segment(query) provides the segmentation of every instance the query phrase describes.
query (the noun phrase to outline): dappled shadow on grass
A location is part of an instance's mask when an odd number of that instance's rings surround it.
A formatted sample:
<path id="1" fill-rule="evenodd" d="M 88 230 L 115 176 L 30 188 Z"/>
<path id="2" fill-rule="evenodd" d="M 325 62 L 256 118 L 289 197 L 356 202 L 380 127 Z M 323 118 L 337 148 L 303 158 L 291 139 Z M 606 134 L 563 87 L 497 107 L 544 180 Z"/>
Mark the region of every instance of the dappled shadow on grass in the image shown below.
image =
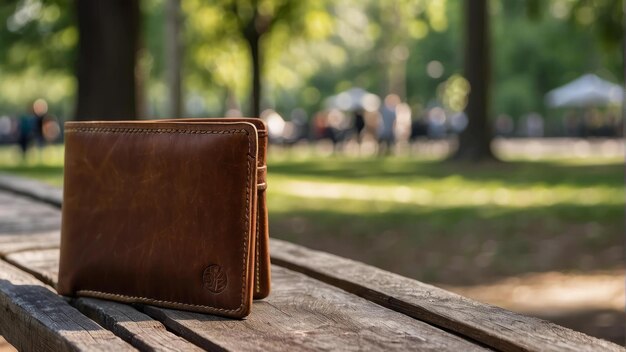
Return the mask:
<path id="1" fill-rule="evenodd" d="M 271 175 L 316 178 L 322 180 L 342 179 L 347 180 L 361 180 L 366 179 L 392 181 L 401 181 L 413 179 L 416 177 L 438 179 L 449 176 L 456 175 L 469 180 L 481 182 L 499 181 L 511 185 L 525 185 L 534 184 L 588 186 L 594 185 L 623 186 L 624 167 L 620 164 L 610 163 L 587 165 L 565 164 L 557 162 L 546 161 L 494 163 L 480 164 L 466 164 L 445 163 L 438 161 L 430 161 L 402 159 L 374 159 L 354 159 L 330 158 L 316 160 L 280 162 L 271 162 L 268 169 Z"/>
<path id="2" fill-rule="evenodd" d="M 619 205 L 596 205 L 592 206 L 561 204 L 553 206 L 510 208 L 491 206 L 473 206 L 438 209 L 423 207 L 395 208 L 386 212 L 364 211 L 357 215 L 326 210 L 310 210 L 304 209 L 280 212 L 270 212 L 270 230 L 272 236 L 358 260 L 423 281 L 458 285 L 486 283 L 500 278 L 529 272 L 593 270 L 619 267 L 622 263 L 623 206 Z"/>
<path id="3" fill-rule="evenodd" d="M 29 173 L 47 175 L 61 175 L 63 172 L 63 166 L 57 165 L 21 165 L 11 166 L 1 165 L 0 170 L 4 172 L 19 173 Z"/>

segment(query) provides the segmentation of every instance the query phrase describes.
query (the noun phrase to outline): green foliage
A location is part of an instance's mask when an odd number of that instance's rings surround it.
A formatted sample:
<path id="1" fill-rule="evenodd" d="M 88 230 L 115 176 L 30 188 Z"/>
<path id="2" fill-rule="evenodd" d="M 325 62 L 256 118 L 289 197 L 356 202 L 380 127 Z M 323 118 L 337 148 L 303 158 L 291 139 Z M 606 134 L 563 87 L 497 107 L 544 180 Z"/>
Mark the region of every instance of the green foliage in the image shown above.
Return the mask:
<path id="1" fill-rule="evenodd" d="M 73 8 L 69 0 L 48 0 L 44 2 L 36 0 L 11 0 L 0 3 L 0 38 L 0 104 L 3 113 L 22 111 L 37 98 L 44 97 L 56 108 L 57 112 L 68 112 L 73 104 L 71 98 L 75 91 L 75 83 L 73 72 L 78 36 L 77 27 L 73 20 Z"/>
<path id="2" fill-rule="evenodd" d="M 588 1 L 573 3 L 569 1 L 555 0 L 533 4 L 541 10 L 530 18 L 519 15 L 525 6 L 523 2 L 502 1 L 499 6 L 492 10 L 493 25 L 492 30 L 493 41 L 492 50 L 494 70 L 494 84 L 492 97 L 494 114 L 507 113 L 515 118 L 530 112 L 538 112 L 549 117 L 550 111 L 544 106 L 544 96 L 546 92 L 570 81 L 587 72 L 597 73 L 612 81 L 620 82 L 622 59 L 619 50 L 606 42 L 614 39 L 605 38 L 599 28 L 604 28 L 603 24 L 594 22 L 592 26 L 583 26 L 576 22 L 576 13 Z M 597 1 L 598 5 L 594 11 L 605 12 L 609 2 Z M 622 21 L 619 15 L 612 20 Z M 623 32 L 618 32 L 620 39 Z"/>
<path id="3" fill-rule="evenodd" d="M 413 106 L 423 107 L 441 103 L 449 79 L 462 73 L 463 6 L 461 1 L 429 0 L 399 0 L 391 2 L 368 0 L 317 1 L 253 0 L 224 0 L 214 1 L 186 0 L 181 2 L 184 16 L 183 40 L 184 44 L 183 86 L 188 115 L 221 115 L 231 106 L 247 107 L 250 94 L 251 62 L 245 37 L 248 25 L 256 13 L 262 30 L 264 106 L 274 108 L 288 118 L 291 110 L 301 106 L 310 114 L 324 107 L 324 98 L 356 85 L 381 95 L 387 94 L 390 88 L 405 86 L 406 100 Z M 608 0 L 583 0 L 515 1 L 491 0 L 490 5 L 492 23 L 493 87 L 492 91 L 493 115 L 505 113 L 517 118 L 529 112 L 551 113 L 545 109 L 543 97 L 546 92 L 584 73 L 593 72 L 617 82 L 622 82 L 622 58 L 620 46 L 623 35 L 621 2 Z M 76 83 L 73 75 L 78 35 L 74 15 L 74 2 L 67 0 L 11 0 L 0 3 L 0 77 L 0 112 L 17 114 L 38 96 L 48 98 L 53 113 L 68 116 L 73 110 Z M 164 0 L 142 0 L 143 48 L 139 64 L 144 76 L 146 102 L 150 116 L 163 116 L 167 93 L 164 76 Z M 429 65 L 440 65 L 440 75 L 428 71 Z M 404 69 L 405 83 L 396 77 Z"/>

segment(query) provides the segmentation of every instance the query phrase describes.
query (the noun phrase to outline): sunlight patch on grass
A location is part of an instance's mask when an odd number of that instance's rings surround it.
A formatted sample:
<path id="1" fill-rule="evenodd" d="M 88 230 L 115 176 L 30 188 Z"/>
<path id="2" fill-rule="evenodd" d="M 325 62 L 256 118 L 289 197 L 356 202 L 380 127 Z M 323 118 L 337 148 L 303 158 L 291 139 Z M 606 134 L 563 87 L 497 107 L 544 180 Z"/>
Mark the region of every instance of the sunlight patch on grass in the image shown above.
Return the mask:
<path id="1" fill-rule="evenodd" d="M 582 187 L 533 185 L 529 187 L 512 186 L 503 184 L 492 184 L 470 181 L 454 177 L 437 181 L 422 182 L 420 186 L 414 185 L 373 185 L 361 183 L 306 181 L 292 181 L 282 177 L 269 177 L 268 184 L 273 185 L 267 189 L 272 196 L 287 195 L 307 199 L 350 200 L 370 202 L 374 201 L 400 203 L 442 208 L 454 206 L 478 206 L 489 205 L 511 207 L 548 206 L 559 204 L 593 205 L 601 203 L 606 204 L 621 204 L 623 200 L 613 187 L 604 186 Z"/>
<path id="2" fill-rule="evenodd" d="M 52 166 L 63 166 L 64 150 L 63 145 L 54 145 L 52 146 L 47 146 L 42 148 L 34 147 L 29 148 L 26 157 L 22 156 L 21 149 L 17 146 L 4 146 L 0 147 L 0 169 L 6 168 L 23 167 Z"/>

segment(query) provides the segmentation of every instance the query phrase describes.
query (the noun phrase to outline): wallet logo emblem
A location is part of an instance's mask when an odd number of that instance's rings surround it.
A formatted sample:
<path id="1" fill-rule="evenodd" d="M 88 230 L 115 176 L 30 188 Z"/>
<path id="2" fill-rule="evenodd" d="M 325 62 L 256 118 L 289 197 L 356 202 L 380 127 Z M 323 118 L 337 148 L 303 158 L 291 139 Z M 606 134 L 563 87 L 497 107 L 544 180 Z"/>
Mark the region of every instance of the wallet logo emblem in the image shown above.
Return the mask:
<path id="1" fill-rule="evenodd" d="M 225 272 L 220 265 L 213 264 L 206 267 L 203 273 L 203 287 L 213 293 L 220 293 L 226 288 L 227 284 L 227 276 Z"/>

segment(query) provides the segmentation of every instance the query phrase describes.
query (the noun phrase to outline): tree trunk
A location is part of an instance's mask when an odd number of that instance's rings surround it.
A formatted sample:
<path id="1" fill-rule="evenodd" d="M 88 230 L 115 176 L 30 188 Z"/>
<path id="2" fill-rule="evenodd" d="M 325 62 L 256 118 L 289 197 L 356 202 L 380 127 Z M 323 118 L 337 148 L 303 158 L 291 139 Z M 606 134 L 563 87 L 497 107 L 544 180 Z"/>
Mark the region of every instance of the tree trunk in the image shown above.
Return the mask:
<path id="1" fill-rule="evenodd" d="M 406 101 L 406 70 L 408 58 L 408 48 L 403 44 L 399 44 L 389 51 L 390 54 L 388 71 L 388 92 L 399 96 L 402 101 Z"/>
<path id="2" fill-rule="evenodd" d="M 180 9 L 180 0 L 167 0 L 166 11 L 165 50 L 166 68 L 166 80 L 168 88 L 168 107 L 167 111 L 168 117 L 176 118 L 182 116 L 182 81 L 181 74 L 182 52 L 182 45 L 180 37 L 180 32 L 182 17 Z"/>
<path id="3" fill-rule="evenodd" d="M 97 119 L 108 120 L 135 119 L 137 115 L 136 78 L 136 67 L 139 33 L 139 0 L 76 0 L 79 31 L 79 52 L 77 72 L 78 86 L 78 98 L 75 118 L 79 120 L 92 120 Z"/>
<path id="4" fill-rule="evenodd" d="M 470 90 L 466 112 L 468 120 L 468 124 L 465 130 L 459 135 L 459 147 L 451 159 L 474 161 L 495 160 L 491 147 L 492 132 L 489 117 L 489 88 L 490 76 L 489 29 L 488 0 L 465 0 L 465 31 L 466 35 L 465 42 L 464 73 L 470 85 Z"/>
<path id="5" fill-rule="evenodd" d="M 260 117 L 261 111 L 261 96 L 262 92 L 261 77 L 262 58 L 261 57 L 260 43 L 261 35 L 254 31 L 247 31 L 246 38 L 250 50 L 252 69 L 252 95 L 250 103 L 250 109 L 251 117 Z"/>

